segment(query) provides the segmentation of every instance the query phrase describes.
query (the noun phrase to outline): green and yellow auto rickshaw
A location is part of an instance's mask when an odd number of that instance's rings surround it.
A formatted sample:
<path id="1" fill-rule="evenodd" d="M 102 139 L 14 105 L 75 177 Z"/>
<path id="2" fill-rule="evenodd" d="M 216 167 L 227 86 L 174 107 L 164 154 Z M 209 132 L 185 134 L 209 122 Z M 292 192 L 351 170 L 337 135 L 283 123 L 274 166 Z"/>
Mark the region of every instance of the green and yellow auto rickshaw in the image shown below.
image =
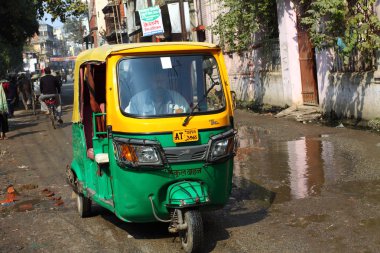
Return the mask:
<path id="1" fill-rule="evenodd" d="M 228 200 L 231 192 L 233 166 L 236 144 L 234 125 L 233 104 L 229 83 L 221 49 L 214 44 L 187 42 L 170 42 L 112 45 L 104 46 L 85 51 L 78 55 L 75 66 L 74 79 L 74 97 L 72 125 L 73 160 L 67 171 L 67 178 L 77 195 L 78 213 L 83 217 L 90 215 L 92 202 L 93 202 L 115 213 L 117 217 L 126 222 L 168 222 L 170 232 L 179 234 L 185 252 L 199 251 L 202 246 L 203 230 L 201 211 L 222 208 Z"/>

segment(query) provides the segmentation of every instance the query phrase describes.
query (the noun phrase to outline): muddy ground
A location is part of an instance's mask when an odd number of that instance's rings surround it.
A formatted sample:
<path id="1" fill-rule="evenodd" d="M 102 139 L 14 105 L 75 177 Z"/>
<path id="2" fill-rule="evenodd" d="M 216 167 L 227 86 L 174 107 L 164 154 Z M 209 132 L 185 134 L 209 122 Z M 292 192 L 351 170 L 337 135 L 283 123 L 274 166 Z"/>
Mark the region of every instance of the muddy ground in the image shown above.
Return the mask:
<path id="1" fill-rule="evenodd" d="M 222 210 L 203 214 L 205 235 L 205 252 L 378 252 L 380 247 L 380 134 L 345 128 L 326 127 L 318 124 L 303 124 L 292 120 L 236 110 L 236 122 L 240 140 L 238 153 L 235 160 L 233 193 L 227 206 Z M 13 185 L 18 194 L 16 203 L 0 206 L 0 252 L 182 252 L 179 240 L 167 232 L 167 224 L 156 223 L 144 224 L 127 224 L 117 219 L 113 214 L 98 206 L 94 206 L 94 215 L 83 220 L 77 215 L 75 200 L 70 188 L 65 181 L 65 168 L 71 161 L 71 137 L 70 118 L 72 86 L 68 83 L 64 87 L 64 124 L 56 130 L 52 129 L 46 116 L 41 114 L 35 116 L 28 112 L 17 110 L 17 117 L 10 122 L 11 128 L 8 140 L 0 141 L 0 201 L 5 199 L 7 186 Z"/>

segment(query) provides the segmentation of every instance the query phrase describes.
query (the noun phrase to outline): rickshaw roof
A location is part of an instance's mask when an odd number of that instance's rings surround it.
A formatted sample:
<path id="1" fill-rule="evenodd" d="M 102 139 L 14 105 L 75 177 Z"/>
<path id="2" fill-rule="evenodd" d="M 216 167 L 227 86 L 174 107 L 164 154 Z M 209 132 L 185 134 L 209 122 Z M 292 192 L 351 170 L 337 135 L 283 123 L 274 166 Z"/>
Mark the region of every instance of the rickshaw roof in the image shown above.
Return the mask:
<path id="1" fill-rule="evenodd" d="M 128 53 L 128 51 L 136 53 L 144 52 L 145 48 L 148 53 L 154 51 L 155 46 L 158 50 L 156 51 L 169 51 L 204 50 L 220 50 L 219 46 L 213 44 L 202 42 L 162 42 L 158 43 L 130 43 L 126 44 L 104 45 L 103 46 L 87 50 L 82 52 L 77 56 L 76 61 L 75 71 L 79 71 L 79 66 L 86 62 L 105 62 L 108 56 L 115 54 Z M 74 102 L 73 109 L 72 122 L 79 122 L 80 120 L 78 95 L 79 93 L 79 86 L 78 79 L 74 79 Z"/>
<path id="2" fill-rule="evenodd" d="M 95 48 L 84 51 L 78 55 L 76 61 L 82 62 L 93 61 L 99 61 L 104 62 L 108 56 L 115 53 L 119 53 L 124 51 L 126 52 L 129 50 L 136 49 L 153 48 L 151 47 L 183 46 L 182 50 L 185 49 L 206 48 L 213 49 L 219 48 L 217 45 L 209 43 L 199 42 L 162 42 L 158 43 L 131 43 L 125 44 L 105 45 Z"/>

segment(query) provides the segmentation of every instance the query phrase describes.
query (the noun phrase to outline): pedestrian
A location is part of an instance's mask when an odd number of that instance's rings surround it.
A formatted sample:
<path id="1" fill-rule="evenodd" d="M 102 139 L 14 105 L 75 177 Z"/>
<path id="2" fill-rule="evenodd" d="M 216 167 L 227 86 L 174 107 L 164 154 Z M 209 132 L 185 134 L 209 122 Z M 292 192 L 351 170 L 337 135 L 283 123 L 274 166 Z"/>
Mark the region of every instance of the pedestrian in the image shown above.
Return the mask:
<path id="1" fill-rule="evenodd" d="M 8 118 L 7 116 L 8 112 L 8 108 L 6 96 L 2 85 L 0 85 L 0 140 L 7 139 L 6 134 L 8 131 Z"/>
<path id="2" fill-rule="evenodd" d="M 10 82 L 6 80 L 3 80 L 2 83 L 2 87 L 5 93 L 7 101 L 8 111 L 8 119 L 10 116 L 10 104 L 11 100 L 9 98 L 8 100 L 10 89 Z"/>
<path id="3" fill-rule="evenodd" d="M 8 103 L 8 116 L 9 118 L 13 118 L 14 116 L 14 109 L 18 102 L 18 95 L 17 88 L 18 90 L 17 83 L 17 78 L 15 74 L 14 74 L 10 76 L 9 80 L 10 80 L 8 89 L 6 90 L 5 90 Z"/>
<path id="4" fill-rule="evenodd" d="M 41 94 L 39 98 L 40 104 L 47 108 L 46 103 L 45 105 L 44 100 L 53 96 L 55 96 L 56 100 L 57 112 L 58 123 L 62 124 L 63 122 L 61 118 L 62 111 L 61 106 L 61 101 L 60 97 L 61 87 L 59 82 L 57 78 L 51 74 L 51 69 L 47 66 L 44 70 L 45 75 L 40 78 L 40 88 Z"/>

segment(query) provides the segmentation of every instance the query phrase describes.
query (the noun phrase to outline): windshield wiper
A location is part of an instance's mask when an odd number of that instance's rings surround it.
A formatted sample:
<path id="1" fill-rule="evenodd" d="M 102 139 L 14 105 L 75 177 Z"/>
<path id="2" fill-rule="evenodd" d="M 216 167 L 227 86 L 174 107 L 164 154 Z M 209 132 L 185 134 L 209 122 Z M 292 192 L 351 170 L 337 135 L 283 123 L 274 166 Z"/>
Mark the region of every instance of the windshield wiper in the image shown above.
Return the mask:
<path id="1" fill-rule="evenodd" d="M 207 96 L 212 89 L 217 85 L 219 85 L 219 82 L 214 82 L 212 78 L 211 77 L 212 84 L 211 86 L 206 92 L 201 99 L 191 110 L 183 122 L 182 126 L 186 126 L 189 123 L 190 119 L 190 118 L 193 114 L 195 109 L 199 107 L 199 104 L 203 102 L 207 97 Z"/>

